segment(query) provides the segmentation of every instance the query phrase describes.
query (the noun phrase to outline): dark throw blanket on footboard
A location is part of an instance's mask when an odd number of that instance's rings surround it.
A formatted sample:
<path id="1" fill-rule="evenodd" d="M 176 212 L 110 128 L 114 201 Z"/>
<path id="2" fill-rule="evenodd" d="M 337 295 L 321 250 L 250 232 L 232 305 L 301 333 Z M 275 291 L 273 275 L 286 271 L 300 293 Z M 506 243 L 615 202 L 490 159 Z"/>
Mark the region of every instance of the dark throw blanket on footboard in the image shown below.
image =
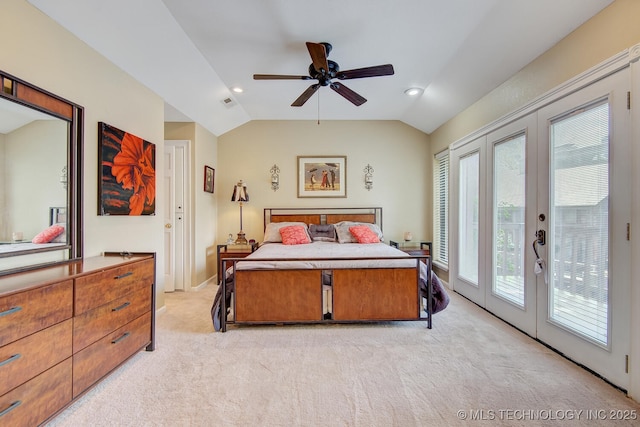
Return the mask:
<path id="1" fill-rule="evenodd" d="M 432 280 L 433 314 L 437 313 L 443 310 L 448 306 L 450 299 L 449 295 L 436 274 L 432 272 L 431 275 Z M 215 332 L 220 330 L 221 319 L 220 316 L 222 286 L 219 286 L 211 309 L 211 315 Z M 226 303 L 227 311 L 229 311 L 231 302 L 231 296 L 233 292 L 233 281 L 231 276 L 226 279 Z M 420 281 L 423 297 L 426 298 L 427 292 L 426 282 L 421 279 Z"/>

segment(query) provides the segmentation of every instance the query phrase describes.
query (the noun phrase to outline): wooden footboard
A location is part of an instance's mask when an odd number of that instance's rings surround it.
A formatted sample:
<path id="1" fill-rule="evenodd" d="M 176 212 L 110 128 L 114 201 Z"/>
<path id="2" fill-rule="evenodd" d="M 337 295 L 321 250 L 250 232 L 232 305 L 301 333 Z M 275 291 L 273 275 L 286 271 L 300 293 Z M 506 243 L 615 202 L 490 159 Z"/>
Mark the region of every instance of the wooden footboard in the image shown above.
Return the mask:
<path id="1" fill-rule="evenodd" d="M 420 318 L 420 305 L 418 277 L 418 270 L 410 268 L 381 268 L 379 269 L 338 269 L 333 271 L 333 319 L 337 321 L 413 320 Z"/>
<path id="2" fill-rule="evenodd" d="M 431 325 L 430 319 L 421 318 L 421 297 L 418 267 L 414 268 L 375 268 L 322 270 L 316 269 L 235 270 L 233 283 L 233 320 L 222 320 L 222 331 L 226 330 L 226 323 L 243 324 L 314 323 L 328 323 L 369 322 L 397 320 L 427 320 L 429 329 Z M 329 288 L 331 297 L 328 303 L 323 298 L 323 273 L 330 273 L 331 281 Z M 322 311 L 327 305 L 333 308 L 328 315 Z"/>
<path id="3" fill-rule="evenodd" d="M 322 293 L 321 270 L 241 270 L 236 272 L 235 285 L 235 319 L 236 323 L 247 322 L 263 322 L 267 323 L 288 322 L 301 322 L 320 321 L 322 317 Z"/>

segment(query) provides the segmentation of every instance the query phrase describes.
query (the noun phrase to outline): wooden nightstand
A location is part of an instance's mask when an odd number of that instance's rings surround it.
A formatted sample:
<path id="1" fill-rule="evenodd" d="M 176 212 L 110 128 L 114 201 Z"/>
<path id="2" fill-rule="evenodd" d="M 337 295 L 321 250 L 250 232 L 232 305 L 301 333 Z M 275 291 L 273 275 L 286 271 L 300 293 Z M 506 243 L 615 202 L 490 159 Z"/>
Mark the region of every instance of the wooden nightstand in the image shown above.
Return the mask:
<path id="1" fill-rule="evenodd" d="M 390 240 L 389 245 L 395 247 L 411 255 L 416 256 L 431 255 L 432 251 L 432 242 L 424 241 L 408 241 L 400 240 L 396 241 Z"/>
<path id="2" fill-rule="evenodd" d="M 223 279 L 222 278 L 222 260 L 226 258 L 243 258 L 253 252 L 257 249 L 258 243 L 254 242 L 254 243 L 245 245 L 225 244 L 217 245 L 217 253 L 218 271 L 217 269 L 219 280 Z M 226 264 L 229 266 L 229 263 Z"/>

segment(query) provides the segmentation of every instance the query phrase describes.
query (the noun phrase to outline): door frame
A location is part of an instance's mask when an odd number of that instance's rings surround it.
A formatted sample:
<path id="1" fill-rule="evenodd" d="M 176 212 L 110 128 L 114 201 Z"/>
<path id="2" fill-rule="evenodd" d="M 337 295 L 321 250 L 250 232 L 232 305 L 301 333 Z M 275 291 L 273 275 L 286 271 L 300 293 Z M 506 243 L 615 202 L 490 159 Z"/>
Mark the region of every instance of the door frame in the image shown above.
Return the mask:
<path id="1" fill-rule="evenodd" d="M 631 72 L 631 119 L 630 140 L 637 142 L 631 145 L 631 163 L 637 167 L 632 168 L 631 175 L 631 182 L 640 183 L 640 168 L 636 165 L 640 165 L 640 144 L 636 143 L 640 140 L 640 90 L 640 43 L 630 49 L 629 57 Z M 629 396 L 640 402 L 640 337 L 636 334 L 632 334 L 630 345 L 630 382 L 628 392 Z M 640 286 L 631 286 L 631 306 L 637 308 L 631 310 L 631 330 L 640 330 L 640 310 L 636 309 L 640 306 Z M 633 230 L 637 229 L 640 225 L 640 185 L 634 185 L 632 189 L 631 221 L 634 225 Z M 640 259 L 640 232 L 634 231 L 631 235 L 631 259 Z M 640 263 L 636 262 L 631 265 L 631 277 L 640 277 Z"/>

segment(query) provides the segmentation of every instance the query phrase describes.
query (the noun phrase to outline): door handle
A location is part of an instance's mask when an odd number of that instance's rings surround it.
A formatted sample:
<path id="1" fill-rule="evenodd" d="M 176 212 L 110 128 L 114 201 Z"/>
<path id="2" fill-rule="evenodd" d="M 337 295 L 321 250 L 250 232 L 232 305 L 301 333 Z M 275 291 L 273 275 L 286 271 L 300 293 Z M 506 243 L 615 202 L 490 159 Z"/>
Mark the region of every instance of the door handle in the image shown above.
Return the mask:
<path id="1" fill-rule="evenodd" d="M 533 242 L 533 249 L 537 259 L 540 259 L 540 257 L 537 250 L 537 245 L 541 245 L 541 246 L 546 244 L 546 234 L 545 230 L 541 229 L 536 231 L 536 238 Z"/>
<path id="2" fill-rule="evenodd" d="M 170 223 L 166 223 L 168 224 L 165 224 L 165 228 L 169 229 L 173 227 L 172 226 Z"/>
<path id="3" fill-rule="evenodd" d="M 536 231 L 536 238 L 533 242 L 532 245 L 536 258 L 534 268 L 534 272 L 536 275 L 543 274 L 544 279 L 547 284 L 548 280 L 545 270 L 545 262 L 540 256 L 537 250 L 537 245 L 541 246 L 546 244 L 546 234 L 545 230 L 541 229 Z"/>

